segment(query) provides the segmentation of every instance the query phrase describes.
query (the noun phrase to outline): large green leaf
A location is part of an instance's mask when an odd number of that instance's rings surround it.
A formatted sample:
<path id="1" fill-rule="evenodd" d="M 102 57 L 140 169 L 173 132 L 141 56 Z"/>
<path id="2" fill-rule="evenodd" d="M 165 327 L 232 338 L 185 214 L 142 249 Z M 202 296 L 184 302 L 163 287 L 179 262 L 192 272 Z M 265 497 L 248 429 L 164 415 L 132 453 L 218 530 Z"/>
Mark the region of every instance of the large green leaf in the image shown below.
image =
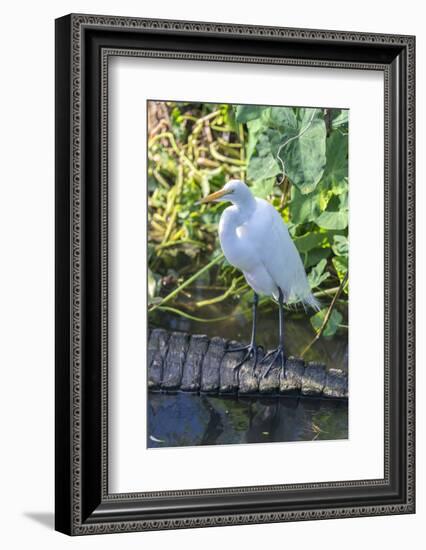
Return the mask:
<path id="1" fill-rule="evenodd" d="M 327 241 L 327 236 L 323 233 L 319 233 L 311 232 L 296 238 L 295 237 L 294 242 L 299 252 L 303 253 L 307 252 L 312 249 L 318 247 Z"/>
<path id="2" fill-rule="evenodd" d="M 307 108 L 296 108 L 297 118 L 301 128 L 306 127 L 310 121 L 315 120 L 324 120 L 324 114 L 323 109 L 319 108 L 305 107 Z"/>
<path id="3" fill-rule="evenodd" d="M 281 131 L 287 132 L 292 131 L 293 133 L 297 133 L 298 125 L 298 121 L 294 109 L 291 107 L 275 107 L 271 109 L 268 122 L 272 127 L 277 128 Z"/>
<path id="4" fill-rule="evenodd" d="M 259 163 L 258 158 L 271 156 L 276 160 L 279 170 L 276 175 L 282 172 L 282 166 L 279 162 L 278 155 L 284 163 L 285 173 L 303 194 L 313 191 L 323 175 L 324 169 L 326 163 L 325 148 L 326 130 L 321 109 L 299 109 L 297 117 L 293 108 L 273 107 L 268 110 L 264 109 L 261 115 L 248 123 L 249 135 L 247 148 L 248 168 L 248 177 L 253 177 L 253 168 L 252 163 L 256 164 L 255 172 L 258 173 Z"/>
<path id="5" fill-rule="evenodd" d="M 255 144 L 255 150 L 256 156 L 264 156 L 268 154 L 272 154 L 276 159 L 277 157 L 278 151 L 281 144 L 286 140 L 288 135 L 284 134 L 279 131 L 275 129 L 269 128 L 263 128 L 261 132 L 257 136 L 257 140 Z"/>
<path id="6" fill-rule="evenodd" d="M 280 173 L 280 168 L 277 162 L 274 158 L 270 152 L 266 156 L 258 157 L 252 157 L 249 164 L 247 174 L 250 179 L 255 182 L 259 180 L 265 180 L 274 177 Z"/>
<path id="7" fill-rule="evenodd" d="M 340 132 L 338 131 L 332 131 L 326 141 L 326 154 L 327 158 L 326 167 L 324 174 L 324 181 L 328 186 L 332 188 L 335 193 L 341 192 L 347 189 L 348 165 L 348 137 Z"/>
<path id="8" fill-rule="evenodd" d="M 245 123 L 251 120 L 258 118 L 262 115 L 263 108 L 259 106 L 251 105 L 239 105 L 236 107 L 235 118 L 238 123 Z"/>
<path id="9" fill-rule="evenodd" d="M 321 213 L 321 208 L 320 193 L 316 190 L 308 194 L 302 194 L 296 186 L 292 186 L 291 189 L 290 213 L 292 222 L 296 224 L 301 224 L 315 220 Z"/>
<path id="10" fill-rule="evenodd" d="M 318 184 L 323 175 L 326 163 L 326 129 L 324 120 L 320 119 L 314 117 L 311 121 L 303 119 L 304 126 L 301 125 L 298 131 L 301 135 L 291 140 L 280 149 L 280 156 L 285 164 L 285 172 L 294 185 L 296 185 L 303 194 L 311 193 Z"/>
<path id="11" fill-rule="evenodd" d="M 256 156 L 261 157 L 268 155 L 273 153 L 274 139 L 279 143 L 281 138 L 279 132 L 275 130 L 267 129 L 262 132 L 258 137 L 256 145 L 255 144 L 256 150 Z"/>
<path id="12" fill-rule="evenodd" d="M 342 322 L 343 318 L 339 311 L 334 309 L 332 312 L 322 335 L 325 337 L 333 336 L 336 332 L 339 326 Z M 324 308 L 311 317 L 310 320 L 313 327 L 316 331 L 319 331 L 324 321 L 325 317 L 327 313 L 327 308 Z"/>
<path id="13" fill-rule="evenodd" d="M 246 153 L 247 159 L 249 162 L 254 152 L 260 135 L 264 129 L 264 125 L 263 121 L 259 118 L 251 120 L 247 123 L 248 133 L 248 137 Z"/>
<path id="14" fill-rule="evenodd" d="M 338 230 L 345 229 L 348 224 L 348 210 L 341 210 L 339 211 L 326 211 L 322 212 L 320 216 L 316 220 L 317 225 L 325 229 L 332 230 Z"/>
<path id="15" fill-rule="evenodd" d="M 272 193 L 275 185 L 275 178 L 270 178 L 272 179 L 260 180 L 256 181 L 251 187 L 251 192 L 257 197 L 266 199 L 265 198 Z"/>
<path id="16" fill-rule="evenodd" d="M 276 129 L 270 128 L 265 124 L 264 117 L 265 110 L 263 112 L 262 117 L 252 120 L 247 123 L 248 130 L 247 155 L 247 159 L 250 163 L 251 158 L 254 157 L 265 156 L 270 153 L 276 158 L 278 149 L 283 140 L 286 136 Z"/>

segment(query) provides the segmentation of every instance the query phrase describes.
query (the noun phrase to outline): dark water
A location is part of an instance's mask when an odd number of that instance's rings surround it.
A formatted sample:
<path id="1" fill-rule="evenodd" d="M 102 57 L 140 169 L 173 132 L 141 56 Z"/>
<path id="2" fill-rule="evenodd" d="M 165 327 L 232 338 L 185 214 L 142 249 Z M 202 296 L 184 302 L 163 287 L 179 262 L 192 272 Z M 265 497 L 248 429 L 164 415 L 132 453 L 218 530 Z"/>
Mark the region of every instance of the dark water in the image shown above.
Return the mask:
<path id="1" fill-rule="evenodd" d="M 242 398 L 228 397 L 215 397 L 178 393 L 173 395 L 150 393 L 148 397 L 148 447 L 166 447 L 202 445 L 345 439 L 348 437 L 348 415 L 347 402 L 330 400 L 292 397 L 246 397 Z M 151 321 L 153 325 L 172 330 L 184 331 L 194 334 L 206 334 L 210 337 L 219 336 L 243 342 L 249 341 L 251 329 L 251 315 L 234 315 L 237 300 L 233 299 L 205 308 L 204 315 L 209 318 L 230 313 L 229 318 L 215 323 L 202 323 L 160 311 Z M 322 338 L 314 344 L 305 356 L 305 360 L 319 361 L 331 367 L 348 371 L 348 356 L 347 331 L 342 330 L 330 338 Z M 285 318 L 285 342 L 287 354 L 298 356 L 315 335 L 305 312 L 287 312 Z M 278 339 L 277 307 L 273 303 L 259 311 L 257 341 L 267 349 L 275 348 Z M 210 295 L 194 287 L 190 292 L 189 299 L 204 299 Z M 346 320 L 346 311 L 342 311 Z"/>
<path id="2" fill-rule="evenodd" d="M 150 394 L 148 404 L 148 447 L 178 447 L 192 445 L 219 445 L 243 443 L 262 443 L 282 441 L 308 441 L 326 439 L 348 439 L 348 412 L 347 405 L 344 401 L 290 397 L 252 398 L 214 397 L 180 393 L 172 395 L 159 394 Z"/>
<path id="3" fill-rule="evenodd" d="M 344 401 L 290 397 L 252 398 L 214 397 L 180 393 L 173 395 L 154 393 L 149 395 L 148 408 L 148 439 L 147 444 L 148 448 L 224 444 L 255 443 L 343 439 L 347 439 L 348 414 L 347 405 Z"/>

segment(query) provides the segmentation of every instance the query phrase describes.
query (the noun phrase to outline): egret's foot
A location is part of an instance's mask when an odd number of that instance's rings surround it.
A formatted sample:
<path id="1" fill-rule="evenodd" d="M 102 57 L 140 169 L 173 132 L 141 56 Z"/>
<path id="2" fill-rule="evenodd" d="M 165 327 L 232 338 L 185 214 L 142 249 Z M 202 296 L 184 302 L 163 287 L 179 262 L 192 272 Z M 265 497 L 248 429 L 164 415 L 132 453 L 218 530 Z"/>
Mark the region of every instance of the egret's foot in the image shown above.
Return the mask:
<path id="1" fill-rule="evenodd" d="M 244 351 L 246 352 L 243 357 L 241 361 L 233 368 L 239 369 L 244 363 L 251 359 L 254 359 L 253 368 L 253 373 L 255 373 L 255 369 L 259 361 L 259 350 L 263 350 L 263 346 L 257 345 L 253 343 L 244 346 L 233 348 L 226 349 L 226 353 L 231 352 L 239 352 Z"/>
<path id="2" fill-rule="evenodd" d="M 263 374 L 263 378 L 267 376 L 270 370 L 277 360 L 278 358 L 281 364 L 282 374 L 285 375 L 285 367 L 287 360 L 285 353 L 284 346 L 280 344 L 277 348 L 267 353 L 261 361 L 260 364 L 264 364 L 270 359 L 271 359 L 267 366 L 266 370 Z"/>

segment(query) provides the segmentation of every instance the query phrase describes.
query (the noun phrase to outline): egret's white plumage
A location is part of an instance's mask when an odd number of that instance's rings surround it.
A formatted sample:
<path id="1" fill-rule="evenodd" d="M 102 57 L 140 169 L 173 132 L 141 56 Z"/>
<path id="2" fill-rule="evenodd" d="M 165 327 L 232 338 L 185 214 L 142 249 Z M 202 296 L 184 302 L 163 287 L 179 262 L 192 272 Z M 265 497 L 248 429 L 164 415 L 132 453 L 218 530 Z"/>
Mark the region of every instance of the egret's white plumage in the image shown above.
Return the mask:
<path id="1" fill-rule="evenodd" d="M 287 226 L 275 208 L 265 200 L 254 197 L 247 185 L 240 180 L 231 180 L 218 192 L 211 195 L 209 200 L 231 201 L 232 205 L 225 209 L 221 217 L 219 227 L 219 237 L 223 252 L 229 263 L 242 271 L 248 283 L 256 293 L 273 296 L 277 299 L 280 287 L 286 303 L 301 302 L 318 310 L 318 302 L 312 294 L 301 258 L 297 249 L 289 234 Z"/>

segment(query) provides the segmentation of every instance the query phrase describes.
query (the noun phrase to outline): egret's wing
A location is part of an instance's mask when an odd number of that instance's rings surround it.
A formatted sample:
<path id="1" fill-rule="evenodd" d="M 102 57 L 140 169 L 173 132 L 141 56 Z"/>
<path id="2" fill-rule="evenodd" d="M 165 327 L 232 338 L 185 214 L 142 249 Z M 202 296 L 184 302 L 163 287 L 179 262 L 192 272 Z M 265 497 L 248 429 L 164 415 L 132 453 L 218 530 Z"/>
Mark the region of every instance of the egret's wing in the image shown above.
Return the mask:
<path id="1" fill-rule="evenodd" d="M 287 226 L 273 206 L 263 200 L 258 214 L 257 237 L 254 241 L 259 258 L 277 286 L 283 291 L 286 301 L 294 301 L 305 300 L 310 294 L 310 289 L 303 264 L 297 249 L 289 234 Z"/>

